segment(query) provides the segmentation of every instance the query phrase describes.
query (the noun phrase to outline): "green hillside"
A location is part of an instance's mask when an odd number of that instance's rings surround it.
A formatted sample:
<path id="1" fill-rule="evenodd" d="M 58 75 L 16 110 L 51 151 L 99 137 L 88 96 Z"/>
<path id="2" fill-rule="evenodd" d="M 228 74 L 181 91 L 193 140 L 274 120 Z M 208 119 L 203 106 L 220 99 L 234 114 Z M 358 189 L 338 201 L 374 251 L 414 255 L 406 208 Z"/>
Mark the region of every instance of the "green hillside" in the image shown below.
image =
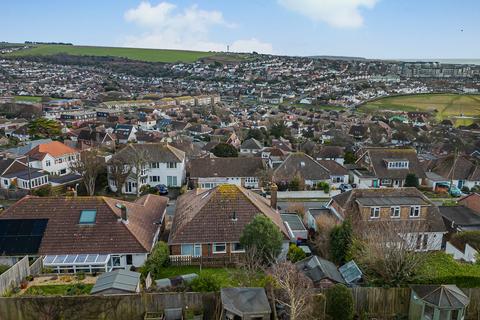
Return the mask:
<path id="1" fill-rule="evenodd" d="M 370 113 L 374 113 L 388 111 L 423 111 L 432 112 L 438 120 L 451 119 L 457 122 L 457 126 L 471 123 L 480 117 L 480 95 L 441 94 L 416 94 L 414 95 L 395 96 L 382 98 L 365 103 L 358 108 L 359 111 Z"/>
<path id="2" fill-rule="evenodd" d="M 110 47 L 80 46 L 65 45 L 37 45 L 32 48 L 21 50 L 8 54 L 10 56 L 48 55 L 61 54 L 61 53 L 66 54 L 80 56 L 102 56 L 121 57 L 139 61 L 154 62 L 165 62 L 169 63 L 176 62 L 193 62 L 199 59 L 216 55 L 218 53 L 210 52 L 191 51 L 181 50 L 151 49 L 130 48 Z"/>

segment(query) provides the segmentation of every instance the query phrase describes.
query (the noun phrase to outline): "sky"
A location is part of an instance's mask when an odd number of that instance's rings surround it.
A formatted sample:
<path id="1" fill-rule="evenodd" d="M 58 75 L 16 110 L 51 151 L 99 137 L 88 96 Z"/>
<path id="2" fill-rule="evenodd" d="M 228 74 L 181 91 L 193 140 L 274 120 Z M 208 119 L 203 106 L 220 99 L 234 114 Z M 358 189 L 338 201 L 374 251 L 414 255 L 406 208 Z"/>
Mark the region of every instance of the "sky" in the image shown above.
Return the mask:
<path id="1" fill-rule="evenodd" d="M 328 55 L 391 59 L 463 58 L 468 59 L 480 58 L 480 18 L 480 1 L 476 0 L 195 0 L 84 0 L 80 1 L 50 0 L 1 0 L 0 41 L 17 42 L 29 41 L 70 42 L 79 45 L 85 45 L 224 51 L 229 47 L 230 51 L 241 52 L 256 52 L 299 56 Z"/>

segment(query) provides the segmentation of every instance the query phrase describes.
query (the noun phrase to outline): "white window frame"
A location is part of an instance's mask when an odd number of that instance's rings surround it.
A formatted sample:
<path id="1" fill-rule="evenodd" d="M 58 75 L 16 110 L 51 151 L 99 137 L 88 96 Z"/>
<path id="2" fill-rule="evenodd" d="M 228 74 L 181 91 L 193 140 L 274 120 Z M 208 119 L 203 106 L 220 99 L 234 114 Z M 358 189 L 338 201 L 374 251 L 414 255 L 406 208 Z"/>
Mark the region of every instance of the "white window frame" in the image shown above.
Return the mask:
<path id="1" fill-rule="evenodd" d="M 421 210 L 421 206 L 411 206 L 410 208 L 410 212 L 409 216 L 412 218 L 416 218 L 420 217 Z"/>
<path id="2" fill-rule="evenodd" d="M 167 168 L 170 169 L 176 169 L 177 167 L 177 163 L 175 162 L 167 162 Z"/>
<path id="3" fill-rule="evenodd" d="M 401 207 L 399 206 L 394 206 L 390 207 L 390 214 L 391 218 L 400 218 L 401 214 Z"/>
<path id="4" fill-rule="evenodd" d="M 370 210 L 370 219 L 379 219 L 380 217 L 380 207 L 371 207 Z"/>
<path id="5" fill-rule="evenodd" d="M 213 243 L 212 248 L 212 253 L 215 254 L 219 254 L 226 253 L 227 245 L 224 241 L 223 243 Z M 224 246 L 224 250 L 222 251 L 218 251 L 216 247 L 218 245 L 222 245 Z"/>

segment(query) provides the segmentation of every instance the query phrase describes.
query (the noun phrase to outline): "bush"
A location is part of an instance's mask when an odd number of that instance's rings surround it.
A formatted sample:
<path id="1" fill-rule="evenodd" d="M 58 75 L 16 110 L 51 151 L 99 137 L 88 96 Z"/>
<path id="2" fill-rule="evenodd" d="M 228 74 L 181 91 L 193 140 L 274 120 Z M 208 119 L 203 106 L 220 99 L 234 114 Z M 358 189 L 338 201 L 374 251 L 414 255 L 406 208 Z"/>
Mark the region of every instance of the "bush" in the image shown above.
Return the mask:
<path id="1" fill-rule="evenodd" d="M 353 319 L 354 315 L 354 307 L 353 298 L 352 294 L 348 288 L 342 284 L 337 284 L 331 288 L 327 292 L 327 313 L 331 319 L 340 320 L 349 320 Z"/>
<path id="2" fill-rule="evenodd" d="M 142 275 L 145 276 L 150 272 L 152 277 L 155 279 L 160 273 L 162 268 L 169 266 L 170 262 L 169 256 L 170 252 L 167 243 L 160 241 L 154 247 L 150 255 L 142 268 Z"/>
<path id="3" fill-rule="evenodd" d="M 414 187 L 418 188 L 419 184 L 419 180 L 417 176 L 413 173 L 410 173 L 406 175 L 405 182 L 404 186 L 407 187 Z"/>
<path id="4" fill-rule="evenodd" d="M 463 186 L 461 190 L 463 193 L 469 194 L 470 192 L 470 188 L 466 186 Z"/>
<path id="5" fill-rule="evenodd" d="M 306 258 L 306 255 L 304 251 L 296 245 L 294 244 L 290 244 L 289 249 L 287 255 L 287 259 L 293 263 L 295 263 L 302 260 Z"/>
<path id="6" fill-rule="evenodd" d="M 51 195 L 52 193 L 52 189 L 51 185 L 44 185 L 46 186 L 42 186 L 33 190 L 32 193 L 37 196 L 42 197 L 46 197 Z"/>
<path id="7" fill-rule="evenodd" d="M 326 182 L 322 181 L 317 184 L 317 190 L 322 190 L 326 193 L 329 193 L 330 189 L 330 185 Z"/>
<path id="8" fill-rule="evenodd" d="M 25 277 L 25 281 L 26 280 L 30 282 L 34 280 L 34 276 L 32 275 L 28 275 Z"/>
<path id="9" fill-rule="evenodd" d="M 334 226 L 330 234 L 330 250 L 331 256 L 334 262 L 340 265 L 346 262 L 346 258 L 352 244 L 352 234 L 353 232 L 351 224 L 349 220 L 345 220 L 341 225 Z"/>
<path id="10" fill-rule="evenodd" d="M 195 292 L 215 292 L 220 290 L 220 286 L 217 280 L 214 276 L 210 275 L 203 274 L 198 277 L 192 280 L 189 285 L 190 285 L 191 290 Z"/>
<path id="11" fill-rule="evenodd" d="M 77 280 L 80 281 L 84 280 L 86 276 L 84 272 L 78 272 L 76 275 Z"/>

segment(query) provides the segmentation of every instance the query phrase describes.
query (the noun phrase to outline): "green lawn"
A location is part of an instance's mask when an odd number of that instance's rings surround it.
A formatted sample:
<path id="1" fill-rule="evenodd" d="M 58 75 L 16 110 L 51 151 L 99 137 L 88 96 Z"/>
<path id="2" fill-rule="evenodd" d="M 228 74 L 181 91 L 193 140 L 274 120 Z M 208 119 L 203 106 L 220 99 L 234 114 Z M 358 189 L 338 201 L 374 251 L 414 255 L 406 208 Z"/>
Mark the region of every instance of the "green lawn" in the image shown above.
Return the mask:
<path id="1" fill-rule="evenodd" d="M 41 102 L 42 98 L 43 97 L 33 96 L 15 96 L 15 102 L 28 102 L 37 103 Z"/>
<path id="2" fill-rule="evenodd" d="M 24 294 L 27 295 L 38 295 L 42 296 L 61 295 L 88 295 L 93 287 L 93 284 L 70 284 L 66 285 L 46 285 L 32 286 L 27 289 Z"/>
<path id="3" fill-rule="evenodd" d="M 417 283 L 434 284 L 455 284 L 460 287 L 467 288 L 480 286 L 480 264 L 470 264 L 454 260 L 452 256 L 442 252 L 438 252 L 431 255 L 419 270 Z"/>
<path id="4" fill-rule="evenodd" d="M 245 279 L 244 275 L 241 271 L 241 269 L 227 268 L 203 268 L 201 269 L 197 266 L 177 266 L 173 267 L 169 267 L 163 268 L 161 272 L 157 278 L 170 278 L 191 273 L 196 273 L 200 275 L 211 276 L 215 278 L 219 282 L 220 287 L 230 287 L 243 286 L 241 285 L 248 281 L 250 286 L 264 286 L 266 280 L 264 274 L 259 274 L 259 277 L 256 279 Z"/>
<path id="5" fill-rule="evenodd" d="M 470 117 L 480 117 L 480 95 L 439 94 L 418 94 L 411 95 L 387 97 L 368 102 L 357 109 L 362 112 L 373 113 L 391 110 L 392 111 L 423 111 L 432 112 L 438 120 L 442 120 L 457 117 L 462 115 Z M 472 123 L 474 119 L 459 119 L 458 125 L 462 125 Z"/>
<path id="6" fill-rule="evenodd" d="M 89 56 L 108 56 L 128 58 L 127 59 L 150 62 L 193 62 L 199 59 L 216 55 L 214 52 L 207 52 L 180 50 L 150 49 L 131 48 L 109 47 L 82 46 L 64 45 L 37 45 L 29 49 L 21 50 L 10 53 L 9 56 L 49 55 L 59 54 L 61 53 L 80 56 L 84 55 Z"/>

